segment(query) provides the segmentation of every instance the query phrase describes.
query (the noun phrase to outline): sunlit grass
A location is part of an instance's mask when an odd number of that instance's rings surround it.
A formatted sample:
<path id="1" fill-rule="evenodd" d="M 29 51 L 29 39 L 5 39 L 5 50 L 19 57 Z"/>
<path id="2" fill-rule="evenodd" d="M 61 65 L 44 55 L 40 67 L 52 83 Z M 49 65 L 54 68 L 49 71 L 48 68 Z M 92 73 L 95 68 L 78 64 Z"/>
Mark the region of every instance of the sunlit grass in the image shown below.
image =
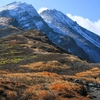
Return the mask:
<path id="1" fill-rule="evenodd" d="M 3 65 L 13 63 L 18 63 L 23 60 L 25 59 L 23 58 L 13 58 L 9 59 L 11 58 L 5 59 L 6 58 L 2 59 L 4 58 L 0 59 L 0 65 Z"/>

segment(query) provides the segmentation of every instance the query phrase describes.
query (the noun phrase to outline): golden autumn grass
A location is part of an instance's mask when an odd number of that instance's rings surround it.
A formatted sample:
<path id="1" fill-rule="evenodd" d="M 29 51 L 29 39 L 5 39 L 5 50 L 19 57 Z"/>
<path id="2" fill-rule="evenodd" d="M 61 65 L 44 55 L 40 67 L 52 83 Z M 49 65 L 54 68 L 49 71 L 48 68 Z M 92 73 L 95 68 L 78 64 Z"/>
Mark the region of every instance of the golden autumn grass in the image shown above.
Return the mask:
<path id="1" fill-rule="evenodd" d="M 76 79 L 84 80 L 85 81 L 90 80 L 94 80 L 95 82 L 94 76 L 98 74 L 100 72 L 99 65 L 95 68 L 94 69 L 94 64 L 90 64 L 85 61 L 80 60 L 79 58 L 69 54 L 62 53 L 63 51 L 58 48 L 50 42 L 46 36 L 38 31 L 34 30 L 35 31 L 31 30 L 30 31 L 26 31 L 22 34 L 14 35 L 11 36 L 0 40 L 0 51 L 0 100 L 90 100 L 89 96 L 88 95 L 87 90 L 83 85 L 79 85 L 72 82 L 68 82 L 68 79 L 71 78 L 75 80 Z M 99 82 L 99 80 L 96 81 Z"/>
<path id="2" fill-rule="evenodd" d="M 1 82 L 0 84 L 1 90 L 0 90 L 2 94 L 1 97 L 2 98 L 6 100 L 16 100 L 20 99 L 27 100 L 33 99 L 31 100 L 80 100 L 80 99 L 84 100 L 88 100 L 90 99 L 86 96 L 88 95 L 86 88 L 84 86 L 78 85 L 74 83 L 68 82 L 68 81 L 64 79 L 64 76 L 53 72 L 49 72 L 45 71 L 41 72 L 22 72 L 12 73 L 8 71 L 1 70 L 0 78 Z M 36 65 L 37 67 L 37 64 Z"/>
<path id="3" fill-rule="evenodd" d="M 2 97 L 0 98 L 5 98 L 5 100 L 18 100 L 18 98 L 20 99 L 27 100 L 25 99 L 30 100 L 30 99 L 34 100 L 80 100 L 80 99 L 84 100 L 88 100 L 90 98 L 87 98 L 87 91 L 85 87 L 84 86 L 78 85 L 75 84 L 64 80 L 62 76 L 55 73 L 45 72 L 41 72 L 37 73 L 37 72 L 35 73 L 3 73 L 0 77 L 0 88 L 1 86 L 0 92 Z"/>
<path id="4" fill-rule="evenodd" d="M 100 73 L 100 69 L 96 67 L 93 68 L 84 72 L 81 72 L 76 74 L 77 76 L 86 77 L 98 77 L 96 76 Z"/>
<path id="5" fill-rule="evenodd" d="M 1 90 L 0 88 L 0 93 L 3 93 L 2 96 L 4 99 L 6 96 L 7 100 L 17 100 L 18 98 L 22 98 L 24 100 L 31 100 L 29 99 L 36 100 L 51 100 L 52 97 L 52 100 L 81 100 L 79 99 L 85 100 L 89 100 L 87 90 L 83 85 L 79 85 L 71 82 L 68 82 L 64 77 L 66 76 L 68 79 L 68 77 L 76 79 L 82 79 L 83 76 L 81 76 L 82 71 L 80 74 L 76 74 L 76 76 L 67 76 L 60 75 L 56 73 L 49 72 L 43 71 L 45 72 L 41 72 L 21 73 L 13 73 L 2 71 L 1 70 L 2 74 L 0 76 L 1 83 L 0 84 Z M 85 81 L 87 77 L 85 75 L 84 77 Z M 96 69 L 95 67 L 94 69 Z"/>

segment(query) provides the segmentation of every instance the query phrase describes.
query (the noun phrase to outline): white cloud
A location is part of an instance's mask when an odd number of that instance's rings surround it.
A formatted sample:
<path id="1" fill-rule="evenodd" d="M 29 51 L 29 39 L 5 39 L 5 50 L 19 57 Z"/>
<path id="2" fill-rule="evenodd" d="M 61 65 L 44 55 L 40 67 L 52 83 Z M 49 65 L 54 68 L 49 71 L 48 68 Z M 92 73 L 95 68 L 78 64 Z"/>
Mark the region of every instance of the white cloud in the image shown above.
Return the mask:
<path id="1" fill-rule="evenodd" d="M 38 13 L 41 13 L 43 11 L 49 9 L 45 7 L 41 7 L 38 11 Z"/>
<path id="2" fill-rule="evenodd" d="M 74 15 L 76 16 L 70 15 L 72 14 L 67 14 L 68 17 L 75 21 L 81 26 L 99 35 L 100 35 L 100 20 L 93 22 L 86 18 L 84 18 L 80 16 Z"/>

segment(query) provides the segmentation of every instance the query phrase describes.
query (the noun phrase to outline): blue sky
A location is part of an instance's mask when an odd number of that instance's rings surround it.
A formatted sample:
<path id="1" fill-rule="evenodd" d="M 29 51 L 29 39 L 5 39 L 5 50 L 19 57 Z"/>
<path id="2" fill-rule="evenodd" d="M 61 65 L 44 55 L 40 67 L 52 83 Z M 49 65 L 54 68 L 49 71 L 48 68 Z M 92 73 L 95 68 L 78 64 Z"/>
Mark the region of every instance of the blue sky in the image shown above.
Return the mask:
<path id="1" fill-rule="evenodd" d="M 38 10 L 42 7 L 45 7 L 49 9 L 56 9 L 63 12 L 65 14 L 66 14 L 72 19 L 76 21 L 82 26 L 98 34 L 100 34 L 100 26 L 99 28 L 100 24 L 100 0 L 17 0 L 16 1 L 20 1 L 28 3 L 28 4 L 32 4 L 36 10 Z M 1 0 L 0 3 L 0 7 L 1 7 L 7 4 L 15 1 L 15 0 Z"/>
<path id="2" fill-rule="evenodd" d="M 50 9 L 56 9 L 61 11 L 66 14 L 69 13 L 73 15 L 76 15 L 81 16 L 85 18 L 88 18 L 92 21 L 98 21 L 96 20 L 100 19 L 100 0 L 17 0 L 15 1 L 20 1 L 25 2 L 29 4 L 32 4 L 37 10 L 42 7 L 46 7 Z M 9 3 L 13 2 L 15 0 L 1 0 L 0 3 L 0 7 Z"/>

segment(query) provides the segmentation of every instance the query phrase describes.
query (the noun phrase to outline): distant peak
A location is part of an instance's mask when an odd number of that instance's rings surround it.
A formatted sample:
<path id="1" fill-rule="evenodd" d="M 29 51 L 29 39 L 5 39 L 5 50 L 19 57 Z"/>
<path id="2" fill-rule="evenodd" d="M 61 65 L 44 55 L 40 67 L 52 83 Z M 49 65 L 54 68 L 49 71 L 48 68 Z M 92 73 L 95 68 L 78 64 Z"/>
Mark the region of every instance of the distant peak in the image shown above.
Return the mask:
<path id="1" fill-rule="evenodd" d="M 49 9 L 45 7 L 41 7 L 38 11 L 39 14 L 44 11 Z"/>
<path id="2" fill-rule="evenodd" d="M 14 1 L 14 2 L 7 4 L 7 6 L 12 5 L 21 4 L 23 2 L 19 1 L 19 2 Z"/>
<path id="3" fill-rule="evenodd" d="M 59 13 L 64 14 L 62 12 L 55 9 L 48 9 L 44 10 L 40 13 L 45 12 L 56 13 L 56 14 Z"/>
<path id="4" fill-rule="evenodd" d="M 16 1 L 11 3 L 10 3 L 2 7 L 0 7 L 0 12 L 6 10 L 11 10 L 15 9 L 19 7 L 25 9 L 27 8 L 28 9 L 30 5 L 31 9 L 33 6 L 28 4 L 24 2 L 19 2 L 21 1 L 17 2 Z"/>

